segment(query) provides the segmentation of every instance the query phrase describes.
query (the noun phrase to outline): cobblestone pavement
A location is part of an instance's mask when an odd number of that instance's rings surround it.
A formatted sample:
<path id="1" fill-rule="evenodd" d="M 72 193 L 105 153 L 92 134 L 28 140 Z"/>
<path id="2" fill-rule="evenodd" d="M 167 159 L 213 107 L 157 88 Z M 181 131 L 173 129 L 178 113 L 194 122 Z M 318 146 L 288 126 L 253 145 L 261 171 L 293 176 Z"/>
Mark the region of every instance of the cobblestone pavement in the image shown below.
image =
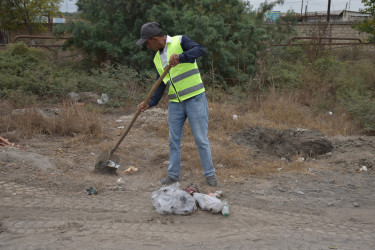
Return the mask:
<path id="1" fill-rule="evenodd" d="M 337 208 L 321 212 L 312 213 L 270 209 L 257 209 L 231 204 L 231 215 L 226 218 L 219 214 L 213 214 L 199 210 L 188 216 L 158 215 L 153 208 L 151 202 L 151 187 L 136 191 L 106 191 L 94 196 L 88 196 L 84 192 L 69 196 L 65 196 L 43 189 L 1 181 L 0 186 L 0 249 L 7 249 L 375 249 L 374 222 L 355 217 L 343 219 L 340 215 L 341 211 L 349 208 Z M 368 208 L 353 208 L 353 214 L 363 213 L 374 218 L 375 210 Z M 210 223 L 202 223 L 202 218 L 210 217 Z"/>

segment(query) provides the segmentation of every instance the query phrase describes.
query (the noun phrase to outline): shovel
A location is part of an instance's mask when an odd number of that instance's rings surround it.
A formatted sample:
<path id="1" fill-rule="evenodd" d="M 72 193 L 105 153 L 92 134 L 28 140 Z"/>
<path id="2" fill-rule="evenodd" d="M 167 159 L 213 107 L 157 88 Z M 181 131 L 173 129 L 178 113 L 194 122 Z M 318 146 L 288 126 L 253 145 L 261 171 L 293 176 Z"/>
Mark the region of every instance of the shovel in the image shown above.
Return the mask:
<path id="1" fill-rule="evenodd" d="M 120 159 L 117 155 L 114 154 L 116 150 L 127 134 L 140 114 L 142 110 L 138 110 L 125 131 L 121 136 L 120 138 L 114 147 L 109 151 L 104 152 L 100 154 L 98 158 L 95 166 L 95 170 L 99 172 L 102 172 L 115 173 L 118 167 L 120 166 L 115 163 L 118 163 Z M 146 104 L 148 103 L 152 95 L 160 84 L 166 75 L 169 71 L 171 67 L 169 64 L 168 66 L 164 71 L 157 81 L 156 81 L 143 103 Z"/>

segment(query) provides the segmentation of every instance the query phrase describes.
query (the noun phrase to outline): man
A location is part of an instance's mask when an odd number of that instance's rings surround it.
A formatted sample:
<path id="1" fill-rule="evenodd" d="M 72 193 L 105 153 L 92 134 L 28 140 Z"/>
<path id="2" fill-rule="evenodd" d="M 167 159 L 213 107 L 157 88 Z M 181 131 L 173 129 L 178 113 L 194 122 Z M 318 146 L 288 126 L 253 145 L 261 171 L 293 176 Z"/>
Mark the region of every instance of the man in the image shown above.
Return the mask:
<path id="1" fill-rule="evenodd" d="M 155 22 L 149 22 L 141 26 L 141 39 L 137 42 L 137 46 L 146 43 L 147 48 L 154 50 L 156 54 L 154 58 L 154 63 L 158 73 L 158 78 L 169 64 L 173 67 L 156 90 L 148 103 L 140 103 L 137 108 L 143 111 L 158 104 L 168 84 L 169 90 L 168 94 L 169 100 L 168 114 L 169 136 L 169 146 L 170 158 L 167 177 L 161 179 L 161 184 L 166 185 L 179 181 L 181 169 L 180 164 L 180 147 L 182 136 L 184 123 L 188 118 L 195 142 L 197 146 L 203 170 L 203 174 L 206 178 L 208 185 L 213 186 L 217 185 L 207 133 L 208 129 L 208 106 L 204 88 L 197 64 L 196 59 L 205 53 L 204 47 L 194 42 L 186 36 L 176 36 L 172 37 L 163 34 L 159 24 Z"/>

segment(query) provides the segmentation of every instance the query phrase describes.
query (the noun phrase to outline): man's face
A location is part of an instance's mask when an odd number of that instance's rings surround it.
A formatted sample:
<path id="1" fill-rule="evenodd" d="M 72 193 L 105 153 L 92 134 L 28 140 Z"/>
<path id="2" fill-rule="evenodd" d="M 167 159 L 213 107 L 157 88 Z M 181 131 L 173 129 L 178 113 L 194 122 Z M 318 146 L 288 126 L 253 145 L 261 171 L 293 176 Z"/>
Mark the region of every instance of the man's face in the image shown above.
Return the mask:
<path id="1" fill-rule="evenodd" d="M 158 51 L 160 46 L 159 45 L 157 39 L 154 37 L 149 38 L 146 42 L 146 45 L 148 49 L 152 49 L 154 51 Z"/>

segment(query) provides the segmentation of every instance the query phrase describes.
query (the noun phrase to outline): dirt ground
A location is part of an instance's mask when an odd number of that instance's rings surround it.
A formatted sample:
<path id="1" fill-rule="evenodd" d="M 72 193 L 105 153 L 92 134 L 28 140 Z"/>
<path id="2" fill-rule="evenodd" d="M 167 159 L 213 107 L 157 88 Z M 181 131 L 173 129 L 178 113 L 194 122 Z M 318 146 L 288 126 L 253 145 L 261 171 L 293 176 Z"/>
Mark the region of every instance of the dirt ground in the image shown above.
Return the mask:
<path id="1" fill-rule="evenodd" d="M 0 249 L 7 249 L 375 249 L 375 187 L 374 176 L 375 156 L 375 138 L 370 136 L 344 136 L 324 137 L 332 146 L 332 150 L 326 153 L 304 158 L 307 167 L 304 171 L 290 172 L 280 169 L 276 172 L 260 176 L 250 175 L 234 181 L 230 176 L 218 176 L 218 187 L 207 187 L 199 165 L 194 173 L 182 167 L 181 187 L 196 185 L 203 194 L 220 190 L 230 206 L 230 217 L 198 210 L 189 215 L 159 215 L 152 206 L 151 193 L 160 188 L 159 179 L 165 176 L 167 170 L 168 152 L 168 137 L 154 129 L 155 125 L 166 126 L 166 112 L 157 109 L 143 113 L 117 151 L 122 161 L 116 175 L 105 175 L 93 172 L 96 159 L 105 146 L 113 146 L 133 116 L 103 115 L 105 138 L 102 142 L 82 140 L 76 137 L 37 136 L 29 139 L 13 139 L 11 133 L 0 135 L 25 148 L 0 147 Z M 266 161 L 290 161 L 294 159 L 275 154 L 265 154 L 262 145 L 245 137 L 246 132 L 238 142 L 241 147 L 254 147 L 254 158 L 262 158 Z M 124 170 L 130 166 L 138 167 L 137 173 L 125 175 Z M 98 191 L 98 195 L 87 195 L 86 190 L 94 186 Z M 213 159 L 217 168 L 231 166 L 224 166 Z M 365 165 L 368 171 L 358 171 Z M 254 135 L 254 127 L 247 135 Z"/>

